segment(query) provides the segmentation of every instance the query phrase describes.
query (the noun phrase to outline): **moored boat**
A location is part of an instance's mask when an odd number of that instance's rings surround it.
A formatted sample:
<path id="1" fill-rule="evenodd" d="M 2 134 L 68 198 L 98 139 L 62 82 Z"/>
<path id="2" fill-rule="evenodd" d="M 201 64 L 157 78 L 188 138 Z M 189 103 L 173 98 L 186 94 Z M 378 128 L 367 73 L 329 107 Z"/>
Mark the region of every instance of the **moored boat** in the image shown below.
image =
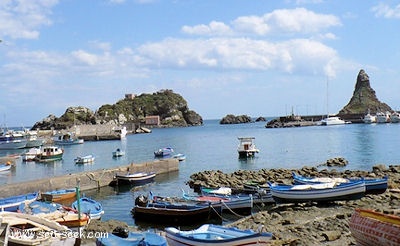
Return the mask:
<path id="1" fill-rule="evenodd" d="M 6 230 L 3 237 L 5 245 L 73 245 L 75 241 L 75 238 L 66 238 L 65 235 L 72 232 L 72 231 L 65 226 L 61 225 L 57 222 L 36 216 L 27 214 L 11 212 L 0 212 L 0 219 Z"/>
<path id="2" fill-rule="evenodd" d="M 123 234 L 114 232 L 114 229 L 113 233 L 107 233 L 107 237 L 103 237 L 97 238 L 96 243 L 97 246 L 122 246 L 126 245 L 133 246 L 147 245 L 156 246 L 167 246 L 167 242 L 165 238 L 157 233 L 151 232 L 132 232 L 130 231 Z"/>
<path id="3" fill-rule="evenodd" d="M 35 148 L 31 148 L 26 152 L 22 154 L 22 160 L 25 161 L 34 161 L 41 152 L 41 149 L 39 148 L 33 147 Z"/>
<path id="4" fill-rule="evenodd" d="M 190 195 L 184 192 L 183 193 L 183 198 L 189 201 L 198 202 L 204 202 L 211 203 L 212 207 L 217 207 L 221 206 L 222 212 L 232 212 L 234 213 L 239 212 L 243 214 L 250 214 L 253 207 L 253 198 L 251 194 L 239 195 L 218 195 L 214 194 L 214 195 L 210 194 L 200 195 Z"/>
<path id="5" fill-rule="evenodd" d="M 365 194 L 380 194 L 385 192 L 388 187 L 388 177 L 386 176 L 382 178 L 370 178 L 366 177 L 360 178 L 352 178 L 330 177 L 305 177 L 292 172 L 292 176 L 295 184 L 310 184 L 327 183 L 331 182 L 340 183 L 347 183 L 352 182 L 363 181 L 365 182 L 366 190 Z"/>
<path id="6" fill-rule="evenodd" d="M 214 212 L 213 208 L 210 203 L 198 203 L 200 204 L 177 202 L 165 202 L 153 201 L 151 198 L 150 202 L 146 196 L 140 195 L 135 200 L 135 205 L 132 210 L 132 214 L 136 221 L 153 222 L 165 224 L 179 224 L 181 225 L 186 224 L 190 224 L 207 221 L 212 217 Z"/>
<path id="7" fill-rule="evenodd" d="M 186 160 L 186 155 L 182 154 L 183 153 L 179 153 L 172 156 L 172 158 L 179 160 L 177 161 L 182 161 Z"/>
<path id="8" fill-rule="evenodd" d="M 84 142 L 84 140 L 77 137 L 76 137 L 74 133 L 69 132 L 67 133 L 56 136 L 53 140 L 55 144 L 60 145 L 68 145 L 83 144 Z"/>
<path id="9" fill-rule="evenodd" d="M 362 198 L 365 194 L 365 182 L 362 180 L 348 183 L 342 183 L 338 184 L 333 182 L 328 183 L 312 184 L 294 185 L 290 185 L 270 184 L 270 188 L 273 199 L 278 203 L 290 203 L 313 202 L 328 202 L 348 200 L 354 200 Z"/>
<path id="10" fill-rule="evenodd" d="M 137 185 L 142 185 L 147 184 L 153 182 L 156 175 L 156 173 L 154 172 L 134 172 L 136 173 L 116 174 L 116 176 L 115 176 L 117 184 L 129 184 L 139 186 Z"/>
<path id="11" fill-rule="evenodd" d="M 240 158 L 245 157 L 251 157 L 255 155 L 255 153 L 259 153 L 259 149 L 257 149 L 254 143 L 254 141 L 255 137 L 239 137 L 238 140 L 239 140 L 239 144 L 237 148 L 238 153 Z"/>
<path id="12" fill-rule="evenodd" d="M 18 212 L 28 214 L 35 215 L 39 217 L 55 221 L 62 225 L 69 227 L 79 227 L 87 225 L 89 222 L 89 215 L 82 213 L 79 216 L 78 212 L 70 207 L 67 207 L 57 203 L 41 201 L 34 201 L 29 203 L 21 203 L 18 209 Z"/>
<path id="13" fill-rule="evenodd" d="M 120 157 L 125 155 L 125 152 L 118 148 L 116 150 L 112 152 L 112 156 L 115 157 Z"/>
<path id="14" fill-rule="evenodd" d="M 79 203 L 78 204 L 78 200 L 72 203 L 71 207 L 76 210 L 89 215 L 90 219 L 100 219 L 104 212 L 102 205 L 99 202 L 87 197 L 82 197 L 79 199 Z"/>
<path id="15" fill-rule="evenodd" d="M 0 199 L 0 211 L 4 211 L 15 212 L 17 211 L 20 204 L 25 202 L 29 202 L 28 203 L 36 200 L 37 198 L 38 200 L 38 193 L 36 192 L 32 193 L 30 193 L 26 194 L 13 196 L 5 198 Z"/>
<path id="16" fill-rule="evenodd" d="M 390 122 L 390 112 L 377 112 L 376 115 L 376 122 L 379 123 L 386 123 Z"/>
<path id="17" fill-rule="evenodd" d="M 349 224 L 349 228 L 353 237 L 356 241 L 358 245 L 371 246 L 389 246 L 400 245 L 400 217 L 395 215 L 384 214 L 379 212 L 367 209 L 356 208 L 350 219 Z"/>
<path id="18" fill-rule="evenodd" d="M 11 164 L 5 163 L 0 163 L 0 172 L 2 172 L 7 171 L 11 169 Z"/>
<path id="19" fill-rule="evenodd" d="M 72 189 L 62 189 L 44 192 L 41 193 L 41 199 L 45 201 L 60 202 L 68 200 L 70 200 L 76 197 L 76 189 L 74 188 L 70 188 Z"/>
<path id="20" fill-rule="evenodd" d="M 35 159 L 35 161 L 42 162 L 50 162 L 54 161 L 61 160 L 63 156 L 64 150 L 56 146 L 46 146 L 42 148 L 40 153 Z"/>
<path id="21" fill-rule="evenodd" d="M 228 227 L 209 224 L 205 224 L 200 227 L 196 229 L 188 231 L 183 231 L 173 227 L 169 227 L 165 228 L 166 236 L 167 241 L 170 246 L 193 246 L 198 245 L 207 246 L 222 245 L 226 246 L 249 245 L 267 245 L 271 244 L 272 237 L 272 233 L 262 232 L 256 232 L 252 230 L 241 230 L 237 228 L 233 227 Z"/>
<path id="22" fill-rule="evenodd" d="M 173 151 L 174 152 L 173 148 L 169 147 L 166 147 L 162 148 L 156 151 L 154 151 L 154 156 L 157 157 L 166 157 L 172 155 Z"/>
<path id="23" fill-rule="evenodd" d="M 92 155 L 87 155 L 85 156 L 79 156 L 74 159 L 75 164 L 80 164 L 93 163 L 95 159 L 96 158 Z"/>

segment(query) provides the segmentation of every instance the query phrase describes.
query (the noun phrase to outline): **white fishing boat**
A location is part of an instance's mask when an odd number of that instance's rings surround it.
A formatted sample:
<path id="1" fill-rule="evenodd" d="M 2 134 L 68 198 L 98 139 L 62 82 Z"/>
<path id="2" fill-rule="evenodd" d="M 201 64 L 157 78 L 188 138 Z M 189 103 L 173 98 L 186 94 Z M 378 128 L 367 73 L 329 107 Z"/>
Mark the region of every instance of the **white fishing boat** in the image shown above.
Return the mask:
<path id="1" fill-rule="evenodd" d="M 95 159 L 96 158 L 92 155 L 87 155 L 85 156 L 79 156 L 74 159 L 75 164 L 80 164 L 93 163 Z"/>
<path id="2" fill-rule="evenodd" d="M 346 121 L 340 118 L 341 117 L 333 116 L 329 116 L 321 120 L 321 125 L 329 126 L 330 125 L 340 125 L 352 123 L 347 121 Z"/>
<path id="3" fill-rule="evenodd" d="M 386 123 L 390 122 L 390 113 L 388 112 L 377 112 L 376 115 L 376 122 L 379 123 Z"/>
<path id="4" fill-rule="evenodd" d="M 396 111 L 392 113 L 390 117 L 392 123 L 399 123 L 400 121 L 400 113 Z"/>
<path id="5" fill-rule="evenodd" d="M 240 158 L 241 157 L 251 157 L 255 155 L 255 153 L 259 153 L 259 149 L 257 149 L 254 143 L 254 141 L 255 137 L 239 137 L 238 140 L 239 140 L 239 144 L 237 148 L 237 150 Z"/>
<path id="6" fill-rule="evenodd" d="M 74 133 L 70 132 L 68 132 L 68 133 L 55 136 L 54 140 L 54 144 L 61 145 L 68 145 L 83 144 L 84 142 L 84 140 L 77 137 L 76 137 Z"/>
<path id="7" fill-rule="evenodd" d="M 377 117 L 375 115 L 371 115 L 370 112 L 370 110 L 368 110 L 368 113 L 364 116 L 363 121 L 363 122 L 367 124 L 376 123 Z"/>
<path id="8" fill-rule="evenodd" d="M 35 159 L 35 161 L 44 162 L 49 162 L 59 160 L 61 160 L 63 156 L 64 150 L 56 146 L 45 146 L 47 147 L 43 147 L 40 153 Z"/>

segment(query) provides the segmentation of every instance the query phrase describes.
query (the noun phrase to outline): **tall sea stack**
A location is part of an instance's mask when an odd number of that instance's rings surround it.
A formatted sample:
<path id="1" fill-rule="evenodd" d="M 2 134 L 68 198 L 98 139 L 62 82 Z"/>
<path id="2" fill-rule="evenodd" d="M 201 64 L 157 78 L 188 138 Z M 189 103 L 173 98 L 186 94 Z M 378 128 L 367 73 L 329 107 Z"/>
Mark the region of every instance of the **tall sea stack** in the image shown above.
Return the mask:
<path id="1" fill-rule="evenodd" d="M 379 101 L 374 90 L 371 88 L 370 83 L 369 77 L 365 71 L 361 69 L 357 77 L 357 80 L 353 94 L 353 95 L 348 104 L 339 111 L 339 115 L 346 114 L 365 114 L 369 111 L 374 114 L 380 111 L 393 111 L 390 106 L 385 103 Z"/>

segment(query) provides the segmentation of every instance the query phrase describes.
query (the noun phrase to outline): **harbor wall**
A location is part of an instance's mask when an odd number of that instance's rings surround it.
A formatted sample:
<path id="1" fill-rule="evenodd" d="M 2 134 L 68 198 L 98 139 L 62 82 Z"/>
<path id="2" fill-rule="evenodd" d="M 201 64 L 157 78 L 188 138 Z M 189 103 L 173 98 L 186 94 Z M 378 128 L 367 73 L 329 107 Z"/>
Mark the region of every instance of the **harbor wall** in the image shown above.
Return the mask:
<path id="1" fill-rule="evenodd" d="M 113 179 L 116 173 L 120 173 L 123 174 L 127 172 L 132 172 L 153 171 L 159 174 L 177 171 L 179 171 L 179 160 L 170 158 L 172 159 L 157 160 L 151 162 L 139 163 L 141 164 L 132 163 L 128 165 L 112 168 L 76 173 L 72 173 L 67 175 L 51 177 L 38 180 L 29 181 L 10 184 L 5 184 L 0 186 L 0 198 L 2 198 L 40 191 L 41 192 L 52 191 L 52 190 L 73 188 L 77 186 L 78 182 L 81 190 L 97 189 L 101 187 L 108 186 Z"/>

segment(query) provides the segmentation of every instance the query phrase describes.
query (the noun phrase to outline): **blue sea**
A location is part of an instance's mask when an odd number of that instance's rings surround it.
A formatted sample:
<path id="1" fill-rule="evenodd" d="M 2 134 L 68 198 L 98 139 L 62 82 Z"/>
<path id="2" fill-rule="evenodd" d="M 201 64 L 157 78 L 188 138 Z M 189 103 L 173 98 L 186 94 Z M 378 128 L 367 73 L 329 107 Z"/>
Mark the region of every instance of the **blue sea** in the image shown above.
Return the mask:
<path id="1" fill-rule="evenodd" d="M 94 170 L 119 166 L 131 163 L 141 163 L 154 160 L 153 152 L 162 147 L 172 147 L 176 153 L 184 153 L 187 159 L 179 164 L 179 172 L 157 175 L 155 183 L 135 190 L 105 187 L 100 190 L 86 191 L 87 195 L 101 202 L 105 210 L 103 220 L 114 219 L 124 221 L 133 226 L 135 222 L 130 212 L 134 204 L 134 198 L 138 195 L 152 191 L 154 195 L 169 196 L 180 196 L 183 190 L 192 192 L 186 184 L 191 174 L 207 170 L 219 170 L 229 173 L 239 169 L 256 170 L 266 168 L 300 168 L 304 166 L 315 166 L 335 157 L 342 157 L 350 162 L 345 169 L 356 170 L 372 170 L 372 166 L 379 164 L 391 165 L 400 163 L 400 154 L 399 148 L 400 138 L 400 124 L 352 124 L 333 126 L 315 126 L 296 128 L 285 128 L 273 129 L 265 128 L 266 122 L 230 125 L 220 125 L 218 120 L 204 120 L 204 126 L 179 128 L 161 128 L 153 129 L 151 134 L 129 134 L 125 140 L 104 141 L 92 142 L 87 141 L 83 144 L 64 147 L 65 153 L 62 161 L 45 164 L 41 163 L 17 161 L 16 165 L 11 171 L 0 174 L 0 184 L 17 182 L 84 171 Z M 250 137 L 255 137 L 255 143 L 260 152 L 254 159 L 240 160 L 237 153 L 238 137 Z M 92 154 L 96 157 L 94 164 L 84 165 L 76 165 L 73 160 L 76 156 Z M 126 155 L 118 159 L 112 158 L 112 152 L 117 148 L 125 149 Z M 2 150 L 0 156 L 16 153 L 19 151 L 6 151 Z"/>

